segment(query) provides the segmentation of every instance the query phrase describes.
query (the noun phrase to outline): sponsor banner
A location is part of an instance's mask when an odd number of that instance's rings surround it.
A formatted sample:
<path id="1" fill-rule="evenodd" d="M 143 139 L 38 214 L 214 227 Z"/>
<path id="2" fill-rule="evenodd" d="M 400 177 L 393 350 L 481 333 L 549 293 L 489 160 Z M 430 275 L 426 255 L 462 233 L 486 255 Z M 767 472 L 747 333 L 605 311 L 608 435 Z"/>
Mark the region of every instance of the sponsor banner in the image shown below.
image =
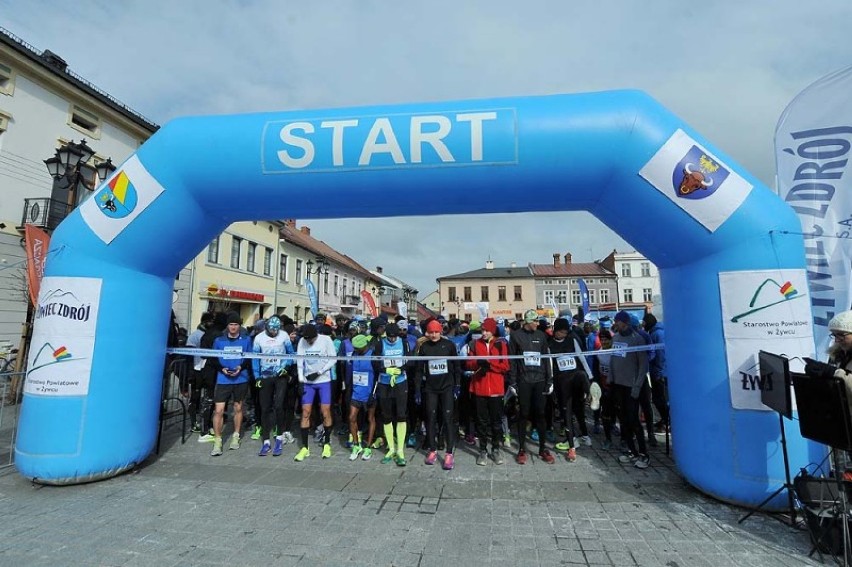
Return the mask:
<path id="1" fill-rule="evenodd" d="M 403 301 L 399 301 L 397 305 L 398 309 L 399 315 L 406 318 L 406 320 L 408 316 L 407 307 L 406 303 Z"/>
<path id="2" fill-rule="evenodd" d="M 831 344 L 827 322 L 836 314 L 849 309 L 852 304 L 852 276 L 849 269 L 852 259 L 852 166 L 849 159 L 852 154 L 852 106 L 848 103 L 852 88 L 852 65 L 820 79 L 801 92 L 788 106 L 779 120 L 775 136 L 778 193 L 799 215 L 804 233 L 806 261 L 810 277 L 810 292 L 817 349 L 822 354 Z"/>
<path id="3" fill-rule="evenodd" d="M 44 276 L 44 272 L 47 252 L 49 247 L 50 236 L 42 230 L 31 224 L 25 224 L 25 246 L 27 258 L 27 280 L 31 303 L 35 306 L 38 304 L 38 298 L 41 282 Z"/>
<path id="4" fill-rule="evenodd" d="M 165 189 L 144 167 L 138 157 L 134 154 L 98 189 L 92 197 L 83 202 L 79 209 L 84 220 L 95 234 L 108 244 L 151 204 Z"/>
<path id="5" fill-rule="evenodd" d="M 770 411 L 761 401 L 761 390 L 782 387 L 782 385 L 761 381 L 758 365 L 758 352 L 762 350 L 791 358 L 791 370 L 802 369 L 801 357 L 813 357 L 814 345 L 806 271 L 801 269 L 791 270 L 773 270 L 725 272 L 719 274 L 723 327 L 732 404 L 735 409 L 744 409 Z"/>
<path id="6" fill-rule="evenodd" d="M 679 128 L 638 173 L 643 178 L 712 233 L 723 224 L 744 201 L 754 187 Z"/>
<path id="7" fill-rule="evenodd" d="M 479 314 L 480 320 L 485 320 L 488 316 L 489 302 L 479 302 L 475 304 Z"/>
<path id="8" fill-rule="evenodd" d="M 374 300 L 372 296 L 366 290 L 362 290 L 361 296 L 364 302 L 370 313 L 371 317 L 378 317 L 378 310 Z"/>
<path id="9" fill-rule="evenodd" d="M 587 285 L 583 278 L 578 280 L 578 285 L 581 295 L 581 300 L 582 308 L 584 316 L 589 313 L 589 302 L 590 304 L 589 291 Z"/>
<path id="10" fill-rule="evenodd" d="M 307 289 L 308 294 L 311 306 L 311 310 L 313 317 L 317 316 L 319 312 L 318 294 L 315 286 L 308 276 L 305 281 L 305 285 Z"/>
<path id="11" fill-rule="evenodd" d="M 49 276 L 43 279 L 35 314 L 35 324 L 28 359 L 25 393 L 33 395 L 64 396 L 83 396 L 88 394 L 102 282 L 100 278 L 61 277 Z"/>

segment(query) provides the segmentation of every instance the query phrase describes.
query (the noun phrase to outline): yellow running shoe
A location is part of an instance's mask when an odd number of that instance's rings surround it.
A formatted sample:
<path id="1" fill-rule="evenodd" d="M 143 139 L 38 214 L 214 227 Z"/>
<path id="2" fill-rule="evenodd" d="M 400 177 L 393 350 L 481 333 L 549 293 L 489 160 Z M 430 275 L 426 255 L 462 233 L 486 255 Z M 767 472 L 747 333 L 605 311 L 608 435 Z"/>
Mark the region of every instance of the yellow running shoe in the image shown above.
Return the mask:
<path id="1" fill-rule="evenodd" d="M 323 459 L 330 458 L 332 455 L 332 449 L 330 444 L 324 444 L 322 452 L 322 457 Z"/>
<path id="2" fill-rule="evenodd" d="M 308 448 L 306 447 L 302 447 L 299 451 L 294 457 L 294 461 L 298 462 L 302 462 L 305 458 L 310 456 L 310 452 Z"/>

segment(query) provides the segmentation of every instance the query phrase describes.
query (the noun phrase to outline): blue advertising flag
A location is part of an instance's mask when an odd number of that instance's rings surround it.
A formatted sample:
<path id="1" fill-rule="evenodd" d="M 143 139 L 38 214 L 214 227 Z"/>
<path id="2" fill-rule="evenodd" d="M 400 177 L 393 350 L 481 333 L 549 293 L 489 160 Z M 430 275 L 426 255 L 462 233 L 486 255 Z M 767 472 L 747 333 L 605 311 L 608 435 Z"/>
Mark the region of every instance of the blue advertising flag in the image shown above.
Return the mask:
<path id="1" fill-rule="evenodd" d="M 309 297 L 313 317 L 316 317 L 319 311 L 318 302 L 318 296 L 316 288 L 314 284 L 310 279 L 311 278 L 306 278 L 305 283 Z"/>
<path id="2" fill-rule="evenodd" d="M 585 282 L 583 279 L 579 279 L 578 284 L 581 294 L 583 314 L 585 317 L 589 312 L 589 291 Z"/>

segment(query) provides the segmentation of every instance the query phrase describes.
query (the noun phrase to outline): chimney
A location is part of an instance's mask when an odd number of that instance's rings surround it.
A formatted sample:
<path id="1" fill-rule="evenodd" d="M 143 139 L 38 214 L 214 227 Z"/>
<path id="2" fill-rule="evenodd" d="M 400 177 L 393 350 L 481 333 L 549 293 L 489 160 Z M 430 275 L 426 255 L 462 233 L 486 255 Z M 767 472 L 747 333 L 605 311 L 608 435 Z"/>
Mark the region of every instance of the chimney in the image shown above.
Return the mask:
<path id="1" fill-rule="evenodd" d="M 376 269 L 377 272 L 381 274 L 382 272 L 383 274 L 383 268 L 381 266 L 377 266 Z"/>
<path id="2" fill-rule="evenodd" d="M 494 264 L 492 260 L 487 260 L 485 265 L 485 269 L 490 270 L 494 269 Z"/>
<path id="3" fill-rule="evenodd" d="M 41 57 L 47 64 L 61 71 L 66 71 L 67 67 L 67 62 L 63 58 L 47 49 L 42 52 Z"/>
<path id="4" fill-rule="evenodd" d="M 565 265 L 570 265 L 572 262 L 572 255 L 569 253 L 565 253 L 564 257 Z"/>
<path id="5" fill-rule="evenodd" d="M 555 267 L 559 267 L 560 263 L 560 254 L 558 253 L 554 253 L 553 256 L 553 266 Z"/>
<path id="6" fill-rule="evenodd" d="M 307 226 L 303 226 L 300 228 L 300 232 L 305 235 L 310 236 L 311 232 L 309 227 Z"/>

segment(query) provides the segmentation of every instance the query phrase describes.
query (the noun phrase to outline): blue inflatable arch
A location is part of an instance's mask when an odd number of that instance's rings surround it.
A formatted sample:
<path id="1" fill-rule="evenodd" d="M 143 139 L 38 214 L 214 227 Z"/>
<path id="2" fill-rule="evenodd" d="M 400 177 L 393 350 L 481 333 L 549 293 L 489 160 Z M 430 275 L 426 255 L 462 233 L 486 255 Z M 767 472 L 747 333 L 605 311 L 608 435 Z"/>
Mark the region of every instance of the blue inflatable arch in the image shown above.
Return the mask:
<path id="1" fill-rule="evenodd" d="M 650 97 L 634 90 L 601 93 L 174 119 L 160 130 L 55 231 L 40 297 L 15 459 L 20 474 L 46 484 L 78 483 L 113 476 L 145 460 L 155 444 L 165 341 L 174 276 L 214 237 L 235 221 L 277 218 L 337 218 L 569 210 L 587 210 L 658 265 L 664 290 L 675 459 L 688 482 L 710 495 L 735 503 L 756 504 L 785 479 L 776 413 L 732 409 L 720 304 L 719 272 L 805 268 L 804 250 L 800 232 L 799 220 L 786 204 Z M 818 449 L 790 428 L 788 442 L 792 469 L 806 464 Z M 522 226 L 515 228 L 523 238 L 536 238 Z"/>

